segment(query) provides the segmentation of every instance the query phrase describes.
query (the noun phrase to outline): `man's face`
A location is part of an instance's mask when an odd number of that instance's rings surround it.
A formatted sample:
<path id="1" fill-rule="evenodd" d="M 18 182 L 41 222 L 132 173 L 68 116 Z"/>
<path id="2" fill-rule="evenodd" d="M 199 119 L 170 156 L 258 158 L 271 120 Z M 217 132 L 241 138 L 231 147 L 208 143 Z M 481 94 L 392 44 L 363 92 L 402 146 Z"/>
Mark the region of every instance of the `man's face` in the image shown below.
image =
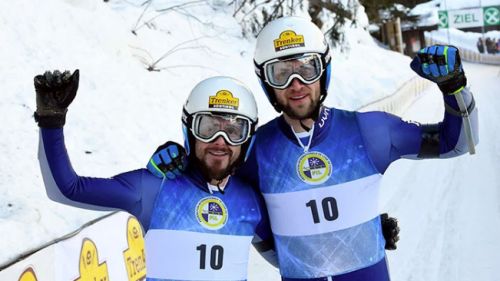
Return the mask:
<path id="1" fill-rule="evenodd" d="M 310 118 L 318 105 L 320 97 L 320 80 L 308 85 L 303 83 L 297 79 L 293 79 L 293 80 L 288 87 L 282 90 L 278 89 L 273 89 L 275 93 L 277 101 L 287 116 L 293 119 L 298 119 L 300 120 Z"/>
<path id="2" fill-rule="evenodd" d="M 199 162 L 201 169 L 205 176 L 210 179 L 221 180 L 231 173 L 232 167 L 239 157 L 241 150 L 241 145 L 236 146 L 228 145 L 222 136 L 220 136 L 213 141 L 209 143 L 202 142 L 198 140 L 195 141 L 195 155 Z"/>

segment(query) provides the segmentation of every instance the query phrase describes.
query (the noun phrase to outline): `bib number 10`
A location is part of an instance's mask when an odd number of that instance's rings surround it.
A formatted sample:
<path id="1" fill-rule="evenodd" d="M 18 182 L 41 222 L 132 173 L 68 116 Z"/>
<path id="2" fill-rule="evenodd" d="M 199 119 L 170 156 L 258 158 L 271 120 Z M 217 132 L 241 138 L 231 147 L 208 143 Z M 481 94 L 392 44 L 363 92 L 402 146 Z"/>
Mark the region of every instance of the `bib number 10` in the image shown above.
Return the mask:
<path id="1" fill-rule="evenodd" d="M 322 198 L 320 209 L 322 210 L 324 219 L 327 221 L 333 221 L 338 218 L 338 212 L 337 201 L 332 197 L 327 197 L 323 199 Z M 319 214 L 318 207 L 316 200 L 310 200 L 310 201 L 305 204 L 305 205 L 311 209 L 312 216 L 314 224 L 320 223 L 320 218 Z"/>
<path id="2" fill-rule="evenodd" d="M 224 250 L 222 246 L 218 245 L 215 245 L 208 250 L 210 250 L 209 261 L 210 267 L 214 270 L 218 270 L 222 268 L 223 264 L 223 258 Z M 200 269 L 206 269 L 207 250 L 207 246 L 206 244 L 202 244 L 197 247 L 196 246 L 196 250 L 200 251 Z"/>

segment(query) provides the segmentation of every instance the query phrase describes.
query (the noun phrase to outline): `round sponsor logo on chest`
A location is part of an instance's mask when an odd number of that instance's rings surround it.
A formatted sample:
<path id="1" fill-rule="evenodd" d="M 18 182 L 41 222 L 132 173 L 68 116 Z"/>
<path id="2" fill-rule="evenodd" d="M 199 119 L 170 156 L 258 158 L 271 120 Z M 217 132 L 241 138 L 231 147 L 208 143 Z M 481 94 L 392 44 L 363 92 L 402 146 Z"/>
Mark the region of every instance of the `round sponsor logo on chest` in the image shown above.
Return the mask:
<path id="1" fill-rule="evenodd" d="M 211 196 L 203 198 L 197 203 L 195 212 L 196 217 L 199 223 L 205 228 L 212 230 L 217 230 L 221 228 L 226 224 L 228 217 L 228 211 L 226 206 L 222 200 L 216 197 Z"/>
<path id="2" fill-rule="evenodd" d="M 301 155 L 297 161 L 296 167 L 297 173 L 300 179 L 306 183 L 310 184 L 315 185 L 323 183 L 329 179 L 331 175 L 332 171 L 332 165 L 330 159 L 324 154 L 320 152 L 308 152 L 308 153 Z"/>

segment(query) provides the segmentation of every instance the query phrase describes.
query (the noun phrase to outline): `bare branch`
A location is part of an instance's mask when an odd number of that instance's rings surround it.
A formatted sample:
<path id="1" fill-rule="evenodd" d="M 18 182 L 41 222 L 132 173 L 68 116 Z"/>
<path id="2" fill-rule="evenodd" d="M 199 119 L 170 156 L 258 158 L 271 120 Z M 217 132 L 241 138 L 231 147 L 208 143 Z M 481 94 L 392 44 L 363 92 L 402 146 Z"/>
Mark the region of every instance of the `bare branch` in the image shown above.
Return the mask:
<path id="1" fill-rule="evenodd" d="M 206 0 L 197 0 L 193 1 L 187 2 L 181 4 L 175 5 L 167 8 L 156 10 L 156 11 L 161 13 L 166 11 L 171 10 L 178 8 L 195 4 L 200 3 L 205 3 L 208 1 Z"/>
<path id="2" fill-rule="evenodd" d="M 204 22 L 197 17 L 186 11 L 183 11 L 185 10 L 181 8 L 173 10 L 187 17 L 191 18 L 195 20 L 203 25 L 208 25 L 213 23 L 210 23 Z"/>
<path id="3" fill-rule="evenodd" d="M 150 61 L 153 61 L 153 59 L 149 52 L 146 50 L 145 49 L 133 46 L 128 45 L 130 46 L 128 47 L 135 49 L 144 53 L 145 53 L 145 55 L 149 57 Z M 134 55 L 138 57 L 140 56 L 138 55 Z M 144 58 L 143 56 L 142 58 Z M 149 65 L 149 62 L 148 63 Z"/>
<path id="4" fill-rule="evenodd" d="M 208 47 L 204 46 L 186 46 L 184 45 L 190 44 L 197 41 L 202 38 L 206 38 L 208 36 L 204 36 L 196 38 L 186 41 L 182 42 L 178 44 L 169 50 L 164 54 L 161 56 L 156 60 L 149 65 L 154 68 L 155 68 L 156 65 L 165 58 L 170 55 L 174 53 L 182 50 L 191 49 L 205 49 Z"/>
<path id="5" fill-rule="evenodd" d="M 244 7 L 247 2 L 247 0 L 243 0 L 245 1 L 242 1 L 238 8 L 236 8 L 233 14 L 233 17 Z M 230 4 L 234 3 L 236 1 L 232 1 Z M 236 6 L 236 3 L 235 4 Z"/>
<path id="6" fill-rule="evenodd" d="M 275 5 L 275 9 L 273 11 L 265 21 L 263 24 L 263 26 L 265 26 L 272 20 L 273 20 L 278 10 L 281 6 L 286 0 L 280 0 L 278 4 Z"/>
<path id="7" fill-rule="evenodd" d="M 149 19 L 144 21 L 143 23 L 139 25 L 139 22 L 142 18 L 149 6 L 152 2 L 152 0 L 148 0 L 145 2 L 143 2 L 148 4 L 145 8 L 143 12 L 138 19 L 132 31 L 132 33 L 136 35 L 137 31 L 142 28 L 142 27 L 147 26 L 154 20 L 159 17 L 171 11 L 177 11 L 178 13 L 178 9 L 183 8 L 187 6 L 193 6 L 197 4 L 203 3 L 207 3 L 207 0 L 197 0 L 180 4 L 172 6 L 167 8 L 156 10 L 157 14 Z"/>
<path id="8" fill-rule="evenodd" d="M 180 68 L 189 67 L 205 69 L 210 70 L 218 74 L 222 74 L 218 70 L 213 68 L 200 65 L 170 65 L 172 66 L 167 66 L 159 68 L 155 68 L 155 71 L 168 70 L 174 68 Z"/>
<path id="9" fill-rule="evenodd" d="M 263 5 L 268 3 L 270 1 L 266 0 L 260 3 L 255 4 L 255 5 L 250 11 L 246 12 L 242 18 L 242 20 L 253 13 L 257 8 Z"/>
<path id="10" fill-rule="evenodd" d="M 151 66 L 155 66 L 165 58 L 172 54 L 177 52 L 180 51 L 190 49 L 205 49 L 208 47 L 204 46 L 192 46 L 190 47 L 183 47 L 169 50 L 163 55 L 151 64 Z"/>
<path id="11" fill-rule="evenodd" d="M 147 9 L 148 9 L 152 2 L 152 0 L 146 0 L 141 6 L 145 4 L 147 4 L 146 5 L 136 22 L 133 28 L 132 29 L 132 33 L 135 35 L 137 35 L 136 32 L 138 29 L 138 25 L 140 21 L 144 15 Z"/>
<path id="12" fill-rule="evenodd" d="M 137 55 L 134 54 L 133 57 L 135 57 L 143 64 L 149 66 L 150 64 L 150 62 L 148 60 L 141 56 Z"/>
<path id="13" fill-rule="evenodd" d="M 138 5 L 134 2 L 132 1 L 124 0 L 122 1 L 132 6 L 137 7 L 143 6 L 147 1 L 148 1 L 150 0 L 146 0 L 146 2 L 144 2 Z"/>

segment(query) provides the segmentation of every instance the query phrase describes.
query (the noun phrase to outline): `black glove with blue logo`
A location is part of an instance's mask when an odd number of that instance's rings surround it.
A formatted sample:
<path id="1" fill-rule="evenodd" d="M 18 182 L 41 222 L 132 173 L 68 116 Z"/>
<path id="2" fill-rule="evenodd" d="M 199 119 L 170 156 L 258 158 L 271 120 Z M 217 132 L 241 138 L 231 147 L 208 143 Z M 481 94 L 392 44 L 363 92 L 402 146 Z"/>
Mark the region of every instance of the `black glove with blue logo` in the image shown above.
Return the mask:
<path id="1" fill-rule="evenodd" d="M 164 144 L 158 147 L 153 155 L 147 164 L 147 168 L 151 173 L 160 178 L 174 179 L 181 174 L 186 169 L 188 161 L 188 157 L 184 148 L 179 144 L 175 142 L 169 141 Z"/>
<path id="2" fill-rule="evenodd" d="M 47 71 L 42 75 L 38 75 L 34 77 L 34 83 L 36 94 L 36 102 L 37 108 L 34 114 L 35 119 L 39 126 L 45 128 L 62 128 L 65 123 L 65 119 L 68 107 L 75 97 L 79 83 L 79 70 L 75 70 L 73 74 L 68 71 L 61 72 L 57 70 L 53 72 Z"/>
<path id="3" fill-rule="evenodd" d="M 456 47 L 445 45 L 434 45 L 425 48 L 419 51 L 410 64 L 411 67 L 419 76 L 437 83 L 440 89 L 443 94 L 455 94 L 461 91 L 466 86 L 467 82 L 462 66 L 459 51 Z"/>

